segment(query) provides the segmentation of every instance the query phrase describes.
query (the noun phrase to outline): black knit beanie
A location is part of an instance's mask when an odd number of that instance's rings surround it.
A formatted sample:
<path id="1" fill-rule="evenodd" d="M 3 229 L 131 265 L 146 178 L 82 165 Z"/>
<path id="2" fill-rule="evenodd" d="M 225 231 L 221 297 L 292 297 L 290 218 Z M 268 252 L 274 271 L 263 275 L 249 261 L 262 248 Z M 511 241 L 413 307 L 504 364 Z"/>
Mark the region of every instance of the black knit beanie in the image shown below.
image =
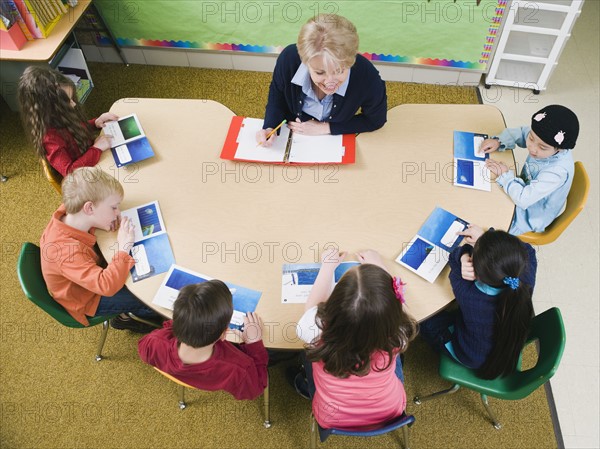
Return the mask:
<path id="1" fill-rule="evenodd" d="M 579 131 L 579 123 L 577 117 L 573 111 L 561 105 L 550 105 L 533 114 L 531 128 L 538 137 L 547 144 L 560 149 L 571 149 L 575 146 Z"/>

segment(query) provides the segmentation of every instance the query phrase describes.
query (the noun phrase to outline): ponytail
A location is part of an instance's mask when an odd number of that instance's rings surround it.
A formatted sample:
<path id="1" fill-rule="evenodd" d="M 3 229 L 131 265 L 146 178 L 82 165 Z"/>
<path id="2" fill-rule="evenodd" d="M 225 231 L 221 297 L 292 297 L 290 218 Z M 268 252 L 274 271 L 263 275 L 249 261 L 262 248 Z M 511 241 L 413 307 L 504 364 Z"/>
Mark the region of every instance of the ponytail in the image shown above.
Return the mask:
<path id="1" fill-rule="evenodd" d="M 496 312 L 493 337 L 493 346 L 484 363 L 478 370 L 478 376 L 484 379 L 493 379 L 499 376 L 505 376 L 515 370 L 522 350 L 528 336 L 533 314 L 532 296 L 533 286 L 523 282 L 523 275 L 535 267 L 529 267 L 529 258 L 527 248 L 518 238 L 503 231 L 489 230 L 478 239 L 473 251 L 473 262 L 476 275 L 480 281 L 497 288 L 502 288 L 501 292 L 496 298 Z"/>

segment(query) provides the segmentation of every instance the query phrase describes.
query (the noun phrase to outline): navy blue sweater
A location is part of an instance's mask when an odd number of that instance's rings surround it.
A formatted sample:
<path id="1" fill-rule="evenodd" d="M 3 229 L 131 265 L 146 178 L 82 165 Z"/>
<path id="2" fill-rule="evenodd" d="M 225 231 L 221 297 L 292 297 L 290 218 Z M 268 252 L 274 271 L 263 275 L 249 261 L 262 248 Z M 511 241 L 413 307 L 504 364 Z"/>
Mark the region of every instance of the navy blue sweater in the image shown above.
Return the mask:
<path id="1" fill-rule="evenodd" d="M 324 121 L 329 122 L 331 134 L 349 134 L 373 131 L 383 126 L 387 119 L 387 100 L 385 84 L 375 67 L 363 56 L 357 55 L 355 64 L 351 68 L 349 83 L 345 96 L 333 94 L 332 112 Z M 284 119 L 294 121 L 298 116 L 303 122 L 314 118 L 302 112 L 303 103 L 306 96 L 302 91 L 303 87 L 290 83 L 300 65 L 301 61 L 295 43 L 285 48 L 278 57 L 271 81 L 263 128 L 275 128 Z M 360 108 L 362 113 L 355 115 Z"/>
<path id="2" fill-rule="evenodd" d="M 480 368 L 485 362 L 493 347 L 494 326 L 496 318 L 496 308 L 498 296 L 491 296 L 482 292 L 476 287 L 475 282 L 464 280 L 461 275 L 461 266 L 460 257 L 464 254 L 472 251 L 472 245 L 465 245 L 457 248 L 451 253 L 449 261 L 451 270 L 449 277 L 456 300 L 459 306 L 452 342 L 455 353 L 458 358 L 464 365 L 474 369 Z M 528 255 L 528 263 L 520 278 L 521 282 L 534 288 L 537 264 L 535 251 L 531 245 L 525 243 Z"/>

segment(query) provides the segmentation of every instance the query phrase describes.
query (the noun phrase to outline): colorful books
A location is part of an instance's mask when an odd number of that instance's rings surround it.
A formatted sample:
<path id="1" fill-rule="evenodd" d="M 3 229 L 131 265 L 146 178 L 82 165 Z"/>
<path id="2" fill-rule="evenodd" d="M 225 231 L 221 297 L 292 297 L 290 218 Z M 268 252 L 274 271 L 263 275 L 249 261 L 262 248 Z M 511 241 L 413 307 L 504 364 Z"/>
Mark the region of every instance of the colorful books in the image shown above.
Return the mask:
<path id="1" fill-rule="evenodd" d="M 54 7 L 54 0 L 13 0 L 21 16 L 25 22 L 29 30 L 34 38 L 46 38 L 59 21 L 63 12 L 60 7 Z"/>
<path id="2" fill-rule="evenodd" d="M 122 217 L 127 217 L 134 223 L 135 227 L 134 243 L 131 253 L 136 262 L 131 271 L 133 283 L 167 271 L 175 261 L 174 257 L 159 207 L 158 202 L 155 201 L 150 203 L 126 210 L 121 213 Z"/>
<path id="3" fill-rule="evenodd" d="M 145 134 L 136 114 L 131 114 L 120 118 L 116 121 L 105 122 L 104 133 L 112 136 L 111 149 L 117 167 L 147 159 L 154 156 L 154 152 Z"/>
<path id="4" fill-rule="evenodd" d="M 154 304 L 172 310 L 180 289 L 187 285 L 204 282 L 213 278 L 192 271 L 176 265 L 172 265 L 157 292 L 152 302 Z M 230 328 L 242 330 L 244 318 L 247 312 L 254 312 L 262 293 L 260 292 L 226 282 L 225 283 L 232 293 L 234 311 L 230 323 Z"/>
<path id="5" fill-rule="evenodd" d="M 256 133 L 262 129 L 264 121 L 261 119 L 233 116 L 220 158 L 229 160 L 283 164 L 287 163 L 296 164 L 350 164 L 355 162 L 355 134 L 343 135 L 305 136 L 292 133 L 286 125 L 282 126 L 279 131 L 279 135 L 271 147 L 266 147 L 257 144 Z"/>
<path id="6" fill-rule="evenodd" d="M 484 140 L 488 138 L 488 135 L 461 131 L 454 131 L 454 185 L 469 188 L 487 191 L 491 191 L 491 184 L 490 173 L 485 165 L 485 161 L 489 158 L 489 154 L 484 153 L 480 148 Z"/>
<path id="7" fill-rule="evenodd" d="M 282 275 L 282 303 L 306 303 L 307 300 L 322 264 L 320 263 L 307 263 L 303 264 L 284 264 Z M 334 273 L 333 285 L 335 285 L 347 270 L 359 264 L 358 262 L 342 262 L 336 269 Z"/>
<path id="8" fill-rule="evenodd" d="M 416 235 L 405 247 L 395 261 L 432 283 L 434 282 L 448 261 L 450 252 L 459 245 L 463 237 L 456 234 L 467 228 L 468 223 L 442 208 L 436 207 L 419 230 Z"/>

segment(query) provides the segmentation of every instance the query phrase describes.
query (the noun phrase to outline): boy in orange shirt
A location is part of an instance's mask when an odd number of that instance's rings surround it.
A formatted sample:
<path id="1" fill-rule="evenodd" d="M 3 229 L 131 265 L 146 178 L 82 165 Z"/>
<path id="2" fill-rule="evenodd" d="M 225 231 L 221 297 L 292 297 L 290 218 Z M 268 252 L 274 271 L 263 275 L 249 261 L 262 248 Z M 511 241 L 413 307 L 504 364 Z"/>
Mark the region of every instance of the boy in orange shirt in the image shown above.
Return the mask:
<path id="1" fill-rule="evenodd" d="M 135 262 L 129 252 L 134 240 L 134 226 L 125 216 L 120 222 L 120 204 L 123 197 L 123 189 L 118 180 L 98 168 L 81 167 L 65 177 L 62 183 L 63 203 L 53 215 L 40 240 L 42 272 L 50 293 L 56 301 L 64 307 L 71 316 L 84 325 L 88 325 L 89 316 L 122 314 L 111 320 L 111 327 L 145 333 L 151 331 L 152 327 L 129 318 L 124 312 L 130 312 L 141 318 L 159 321 L 160 316 L 140 302 L 124 285 L 129 273 Z M 113 232 L 118 227 L 117 250 L 108 265 L 96 251 L 95 228 Z"/>

